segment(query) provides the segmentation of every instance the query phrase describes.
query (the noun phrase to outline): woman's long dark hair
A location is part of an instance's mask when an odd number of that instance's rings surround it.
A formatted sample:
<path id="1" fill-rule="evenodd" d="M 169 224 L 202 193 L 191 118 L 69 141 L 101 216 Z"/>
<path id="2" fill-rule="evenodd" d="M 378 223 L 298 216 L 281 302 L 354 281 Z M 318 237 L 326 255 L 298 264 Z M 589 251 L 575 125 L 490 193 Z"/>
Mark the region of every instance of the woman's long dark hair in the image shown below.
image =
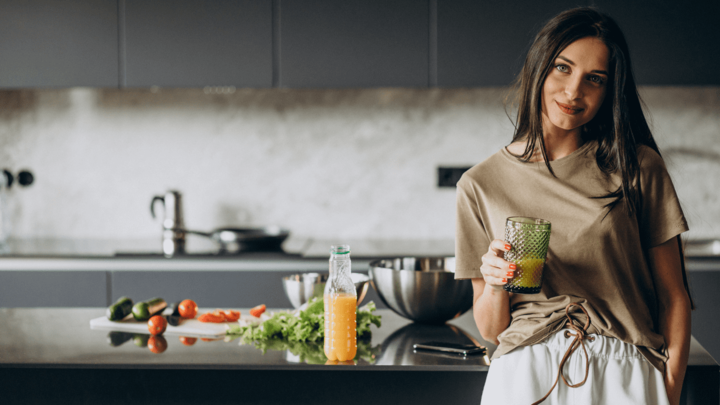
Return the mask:
<path id="1" fill-rule="evenodd" d="M 645 145 L 660 153 L 644 115 L 641 102 L 634 79 L 628 45 L 617 23 L 610 17 L 592 8 L 584 7 L 562 12 L 547 23 L 537 35 L 528 53 L 522 71 L 515 84 L 517 95 L 518 110 L 513 142 L 527 139 L 526 149 L 519 159 L 529 162 L 538 144 L 548 170 L 554 175 L 545 149 L 542 125 L 542 89 L 546 79 L 560 53 L 574 41 L 588 37 L 599 38 L 609 49 L 609 75 L 605 98 L 595 117 L 583 129 L 583 140 L 597 140 L 596 162 L 599 168 L 606 174 L 619 172 L 622 182 L 618 189 L 598 198 L 612 198 L 605 206 L 609 212 L 623 201 L 629 217 L 635 217 L 642 204 L 639 186 L 639 165 L 637 151 L 638 145 Z M 680 235 L 676 238 L 680 251 L 683 282 L 690 299 L 691 308 L 696 309 L 688 284 Z"/>
<path id="2" fill-rule="evenodd" d="M 529 161 L 538 146 L 547 167 L 554 174 L 545 149 L 542 125 L 542 87 L 558 56 L 567 46 L 577 40 L 588 37 L 598 38 L 605 43 L 609 50 L 609 74 L 605 99 L 596 115 L 583 129 L 583 141 L 594 139 L 598 142 L 596 160 L 599 168 L 606 174 L 619 172 L 622 182 L 618 189 L 596 198 L 612 198 L 606 206 L 608 212 L 623 201 L 629 216 L 633 217 L 641 203 L 638 187 L 639 169 L 637 150 L 638 145 L 646 145 L 659 152 L 644 115 L 633 75 L 628 47 L 625 38 L 616 22 L 610 17 L 592 8 L 582 7 L 563 12 L 549 21 L 537 35 L 528 53 L 521 73 L 515 82 L 518 109 L 513 142 L 527 139 L 526 149 L 520 157 L 522 161 Z"/>

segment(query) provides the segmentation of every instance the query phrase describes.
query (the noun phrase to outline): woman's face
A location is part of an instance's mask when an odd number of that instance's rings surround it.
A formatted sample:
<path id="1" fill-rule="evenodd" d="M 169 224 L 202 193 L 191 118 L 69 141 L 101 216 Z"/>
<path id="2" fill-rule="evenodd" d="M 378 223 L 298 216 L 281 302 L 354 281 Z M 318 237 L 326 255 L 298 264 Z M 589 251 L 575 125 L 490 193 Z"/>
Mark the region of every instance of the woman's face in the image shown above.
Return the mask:
<path id="1" fill-rule="evenodd" d="M 608 78 L 609 51 L 606 45 L 599 39 L 592 37 L 586 37 L 573 42 L 563 50 L 555 61 L 544 83 L 542 93 L 542 104 L 543 128 L 545 133 L 563 133 L 579 131 L 583 125 L 591 121 L 598 111 L 604 100 Z"/>

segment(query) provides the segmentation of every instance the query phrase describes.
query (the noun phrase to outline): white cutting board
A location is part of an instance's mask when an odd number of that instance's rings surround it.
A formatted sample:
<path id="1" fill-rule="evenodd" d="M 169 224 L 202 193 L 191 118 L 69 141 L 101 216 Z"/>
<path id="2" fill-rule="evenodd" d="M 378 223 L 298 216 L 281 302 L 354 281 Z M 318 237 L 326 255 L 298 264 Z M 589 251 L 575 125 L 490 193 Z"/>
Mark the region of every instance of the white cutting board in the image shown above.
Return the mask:
<path id="1" fill-rule="evenodd" d="M 196 319 L 183 319 L 180 325 L 176 326 L 168 325 L 165 334 L 179 335 L 193 337 L 223 337 L 230 325 L 236 325 L 238 322 L 212 323 L 207 323 L 201 322 Z M 100 317 L 90 320 L 90 325 L 91 329 L 97 329 L 140 333 L 149 334 L 148 325 L 147 321 L 136 321 L 131 314 L 120 321 L 109 321 L 106 316 Z M 259 321 L 259 319 L 248 315 L 242 314 L 241 318 L 244 321 Z M 201 314 L 210 311 L 199 311 L 198 314 Z"/>

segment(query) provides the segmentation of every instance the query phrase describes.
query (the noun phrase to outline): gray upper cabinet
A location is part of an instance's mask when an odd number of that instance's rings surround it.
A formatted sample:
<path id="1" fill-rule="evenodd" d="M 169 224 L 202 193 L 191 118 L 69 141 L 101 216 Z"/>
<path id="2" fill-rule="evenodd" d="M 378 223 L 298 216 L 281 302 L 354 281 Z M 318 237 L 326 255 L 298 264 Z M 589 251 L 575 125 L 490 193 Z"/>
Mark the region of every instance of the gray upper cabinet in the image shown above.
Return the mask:
<path id="1" fill-rule="evenodd" d="M 429 0 L 290 0 L 280 2 L 280 19 L 279 86 L 284 87 L 306 87 L 329 88 L 400 86 L 411 87 L 427 87 L 429 82 Z"/>
<path id="2" fill-rule="evenodd" d="M 120 0 L 124 15 L 124 28 L 121 32 L 121 58 L 124 62 L 124 76 L 121 85 L 128 87 L 162 86 L 175 87 L 229 86 L 244 87 L 272 87 L 272 0 Z"/>
<path id="3" fill-rule="evenodd" d="M 720 76 L 717 72 L 720 65 L 720 30 L 717 22 L 720 15 L 720 1 L 694 1 L 648 0 L 638 1 L 616 0 L 595 0 L 595 4 L 600 10 L 609 14 L 618 22 L 626 37 L 631 53 L 631 57 L 637 82 L 642 85 L 720 85 Z"/>
<path id="4" fill-rule="evenodd" d="M 118 13 L 117 0 L 2 0 L 0 4 L 0 76 L 0 88 L 66 87 L 73 86 L 118 87 Z"/>
<path id="5" fill-rule="evenodd" d="M 511 84 L 521 69 L 528 49 L 536 34 L 545 22 L 563 10 L 588 4 L 581 1 L 565 1 L 561 0 L 512 2 L 495 0 L 491 1 L 463 0 L 438 0 L 437 11 L 437 63 L 438 85 L 447 87 L 504 86 Z"/>

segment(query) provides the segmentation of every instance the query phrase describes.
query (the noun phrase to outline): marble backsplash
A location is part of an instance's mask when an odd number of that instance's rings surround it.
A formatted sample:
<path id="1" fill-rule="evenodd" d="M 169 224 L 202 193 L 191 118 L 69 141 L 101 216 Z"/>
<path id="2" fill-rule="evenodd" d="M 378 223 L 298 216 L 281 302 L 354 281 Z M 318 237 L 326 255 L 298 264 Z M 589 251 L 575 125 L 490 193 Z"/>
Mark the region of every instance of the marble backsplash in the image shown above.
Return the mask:
<path id="1" fill-rule="evenodd" d="M 37 181 L 28 188 L 12 187 L 5 206 L 11 220 L 13 238 L 138 239 L 159 237 L 160 224 L 151 218 L 149 208 L 152 197 L 172 188 L 183 191 L 186 223 L 191 229 L 208 230 L 223 226 L 254 226 L 278 224 L 303 237 L 350 239 L 453 239 L 455 190 L 437 188 L 437 165 L 470 166 L 483 160 L 509 142 L 513 130 L 503 105 L 507 88 L 457 89 L 375 89 L 311 90 L 275 89 L 159 89 L 127 90 L 75 88 L 69 89 L 0 91 L 0 168 L 32 170 Z M 690 238 L 720 237 L 720 87 L 654 87 L 641 89 L 659 146 L 663 152 L 691 227 Z"/>

